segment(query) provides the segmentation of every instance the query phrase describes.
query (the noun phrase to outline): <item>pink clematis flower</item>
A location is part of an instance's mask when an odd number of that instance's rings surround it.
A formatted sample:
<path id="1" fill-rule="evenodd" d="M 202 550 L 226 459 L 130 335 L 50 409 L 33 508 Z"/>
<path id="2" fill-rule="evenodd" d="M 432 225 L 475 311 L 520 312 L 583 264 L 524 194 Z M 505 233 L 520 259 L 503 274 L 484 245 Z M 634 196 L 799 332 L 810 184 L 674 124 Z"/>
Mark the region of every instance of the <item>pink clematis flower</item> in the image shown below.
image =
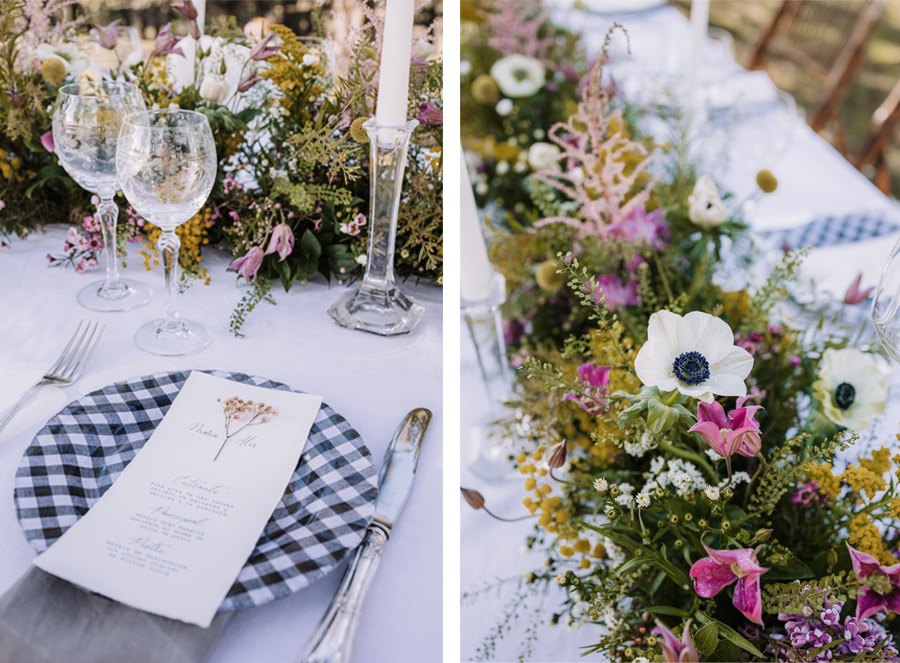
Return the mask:
<path id="1" fill-rule="evenodd" d="M 262 263 L 265 254 L 260 247 L 252 247 L 245 256 L 238 258 L 229 265 L 229 269 L 237 270 L 240 276 L 244 278 L 247 282 L 251 281 L 256 282 L 257 273 Z"/>
<path id="2" fill-rule="evenodd" d="M 42 145 L 48 152 L 53 153 L 55 152 L 55 145 L 52 131 L 47 131 L 41 136 L 40 141 Z"/>
<path id="3" fill-rule="evenodd" d="M 699 663 L 700 655 L 692 639 L 690 631 L 691 619 L 685 623 L 681 641 L 661 621 L 656 620 L 657 627 L 651 632 L 662 637 L 661 646 L 665 663 Z"/>
<path id="4" fill-rule="evenodd" d="M 865 289 L 861 289 L 862 273 L 859 272 L 847 290 L 842 301 L 846 304 L 851 305 L 859 304 L 867 300 L 875 288 L 871 287 Z"/>
<path id="5" fill-rule="evenodd" d="M 188 20 L 189 33 L 192 38 L 199 40 L 201 35 L 198 24 L 197 25 L 198 12 L 192 0 L 182 0 L 182 6 L 173 5 L 172 9 L 173 9 Z"/>
<path id="6" fill-rule="evenodd" d="M 883 610 L 897 613 L 900 612 L 900 563 L 889 566 L 882 566 L 877 559 L 870 555 L 857 550 L 847 544 L 850 554 L 853 568 L 858 578 L 862 579 L 875 575 L 886 576 L 890 583 L 890 590 L 886 593 L 879 593 L 869 587 L 862 587 L 857 597 L 856 619 L 861 620 L 876 614 Z"/>
<path id="7" fill-rule="evenodd" d="M 275 33 L 270 33 L 254 47 L 250 54 L 250 58 L 255 61 L 261 61 L 267 59 L 276 53 L 281 49 L 281 45 L 270 45 L 271 41 L 276 37 Z"/>
<path id="8" fill-rule="evenodd" d="M 631 279 L 625 284 L 617 275 L 605 274 L 599 276 L 596 281 L 596 286 L 592 294 L 593 299 L 599 302 L 601 297 L 605 296 L 604 304 L 609 311 L 613 312 L 625 306 L 637 305 L 639 301 L 637 289 L 637 281 Z"/>
<path id="9" fill-rule="evenodd" d="M 690 428 L 689 432 L 698 433 L 715 452 L 725 458 L 729 458 L 736 453 L 749 458 L 757 456 L 761 449 L 761 439 L 760 426 L 755 417 L 761 406 L 745 406 L 744 404 L 750 397 L 745 396 L 738 399 L 736 408 L 729 412 L 727 416 L 721 404 L 716 401 L 699 404 L 697 416 L 698 423 Z"/>
<path id="10" fill-rule="evenodd" d="M 158 56 L 172 54 L 180 55 L 184 58 L 184 53 L 179 44 L 181 38 L 173 34 L 171 30 L 171 23 L 168 23 L 161 29 L 157 35 L 153 49 L 148 57 L 148 62 Z"/>
<path id="11" fill-rule="evenodd" d="M 285 223 L 280 223 L 273 229 L 269 244 L 265 254 L 278 253 L 281 262 L 291 254 L 294 247 L 295 239 L 292 229 Z"/>
<path id="12" fill-rule="evenodd" d="M 237 90 L 240 93 L 245 93 L 255 85 L 260 79 L 256 68 L 251 68 L 238 83 Z"/>
<path id="13" fill-rule="evenodd" d="M 121 22 L 120 20 L 116 20 L 106 26 L 95 26 L 95 41 L 103 48 L 109 50 L 115 49 L 117 44 L 117 27 Z"/>
<path id="14" fill-rule="evenodd" d="M 584 363 L 578 367 L 577 371 L 582 387 L 578 393 L 568 392 L 564 395 L 564 400 L 571 400 L 588 413 L 597 416 L 603 413 L 608 408 L 607 394 L 608 390 L 610 367 L 597 365 L 592 363 Z"/>
<path id="15" fill-rule="evenodd" d="M 703 545 L 709 556 L 699 560 L 692 565 L 689 575 L 693 580 L 696 593 L 703 598 L 713 598 L 723 589 L 737 581 L 733 596 L 733 605 L 751 621 L 762 626 L 762 607 L 759 578 L 770 569 L 759 566 L 754 549 L 718 550 Z"/>

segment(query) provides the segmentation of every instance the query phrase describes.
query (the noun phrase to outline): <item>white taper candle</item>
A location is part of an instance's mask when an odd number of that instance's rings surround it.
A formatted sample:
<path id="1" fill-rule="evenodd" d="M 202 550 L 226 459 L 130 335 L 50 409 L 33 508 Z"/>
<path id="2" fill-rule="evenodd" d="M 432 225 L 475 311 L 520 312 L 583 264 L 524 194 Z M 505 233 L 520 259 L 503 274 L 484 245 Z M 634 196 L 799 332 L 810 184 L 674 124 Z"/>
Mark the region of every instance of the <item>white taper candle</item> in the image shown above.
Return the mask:
<path id="1" fill-rule="evenodd" d="M 462 298 L 469 301 L 483 301 L 490 296 L 494 278 L 494 271 L 489 261 L 481 223 L 463 152 L 460 157 L 461 167 L 460 188 L 461 192 L 460 213 L 461 240 L 460 244 L 461 258 L 461 278 L 460 285 Z"/>
<path id="2" fill-rule="evenodd" d="M 703 48 L 707 39 L 708 31 L 710 0 L 693 0 L 691 5 L 690 22 L 690 47 L 685 76 L 686 85 L 685 94 L 685 110 L 691 122 L 697 121 L 696 115 L 699 109 L 699 90 Z"/>
<path id="3" fill-rule="evenodd" d="M 408 95 L 414 10 L 414 0 L 387 0 L 378 83 L 378 91 L 376 111 L 376 120 L 379 125 L 388 126 L 397 126 L 405 124 L 407 117 Z"/>

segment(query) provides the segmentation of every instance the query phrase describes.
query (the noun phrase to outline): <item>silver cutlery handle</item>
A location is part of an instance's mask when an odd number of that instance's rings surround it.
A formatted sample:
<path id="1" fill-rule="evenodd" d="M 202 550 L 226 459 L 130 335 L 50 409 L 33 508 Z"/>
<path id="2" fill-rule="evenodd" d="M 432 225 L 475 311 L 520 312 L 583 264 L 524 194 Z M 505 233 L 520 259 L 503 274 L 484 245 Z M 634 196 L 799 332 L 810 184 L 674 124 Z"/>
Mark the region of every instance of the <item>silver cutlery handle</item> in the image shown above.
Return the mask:
<path id="1" fill-rule="evenodd" d="M 34 395 L 43 384 L 39 382 L 31 387 L 9 408 L 0 416 L 0 431 L 1 433 L 14 416 Z"/>
<path id="2" fill-rule="evenodd" d="M 383 548 L 389 537 L 389 530 L 378 523 L 373 523 L 368 527 L 363 541 L 346 571 L 339 588 L 300 659 L 301 663 L 350 663 L 354 638 L 358 625 L 361 608 L 380 562 Z"/>

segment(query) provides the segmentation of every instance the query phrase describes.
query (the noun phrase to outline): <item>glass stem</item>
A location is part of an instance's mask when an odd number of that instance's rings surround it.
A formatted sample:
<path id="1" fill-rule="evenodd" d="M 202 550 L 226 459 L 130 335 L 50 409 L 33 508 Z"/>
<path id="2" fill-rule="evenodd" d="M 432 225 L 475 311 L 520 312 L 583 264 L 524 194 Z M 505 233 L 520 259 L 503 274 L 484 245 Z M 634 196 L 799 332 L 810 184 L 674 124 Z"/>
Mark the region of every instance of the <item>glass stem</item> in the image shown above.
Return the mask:
<path id="1" fill-rule="evenodd" d="M 105 281 L 101 289 L 101 296 L 112 297 L 117 297 L 125 295 L 128 288 L 120 278 L 118 267 L 117 244 L 117 229 L 118 206 L 111 197 L 101 199 L 97 207 L 105 250 L 106 274 Z"/>
<path id="2" fill-rule="evenodd" d="M 163 262 L 167 295 L 165 311 L 165 315 L 160 328 L 165 331 L 177 331 L 182 326 L 177 309 L 176 301 L 179 277 L 178 258 L 181 241 L 173 230 L 163 231 L 158 241 L 158 249 Z"/>

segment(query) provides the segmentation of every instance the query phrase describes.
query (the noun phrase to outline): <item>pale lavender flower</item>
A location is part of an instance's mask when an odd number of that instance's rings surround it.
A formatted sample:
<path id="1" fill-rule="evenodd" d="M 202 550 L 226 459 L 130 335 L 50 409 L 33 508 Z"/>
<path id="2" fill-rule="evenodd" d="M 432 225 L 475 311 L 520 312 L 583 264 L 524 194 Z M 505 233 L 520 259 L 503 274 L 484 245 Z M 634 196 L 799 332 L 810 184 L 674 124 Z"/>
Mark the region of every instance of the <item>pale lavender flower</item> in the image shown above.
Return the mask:
<path id="1" fill-rule="evenodd" d="M 294 247 L 295 240 L 293 232 L 289 225 L 285 223 L 280 223 L 273 229 L 269 244 L 265 254 L 278 253 L 281 262 L 286 259 L 291 253 Z"/>
<path id="2" fill-rule="evenodd" d="M 281 49 L 281 45 L 269 45 L 276 36 L 274 33 L 270 33 L 254 47 L 250 54 L 250 58 L 255 61 L 260 61 L 265 60 L 275 54 Z"/>
<path id="3" fill-rule="evenodd" d="M 115 49 L 117 44 L 117 28 L 121 22 L 120 20 L 116 20 L 106 26 L 95 26 L 95 41 L 103 48 L 109 50 Z"/>
<path id="4" fill-rule="evenodd" d="M 245 256 L 238 258 L 229 265 L 229 269 L 235 270 L 248 282 L 252 281 L 256 282 L 258 270 L 260 269 L 265 254 L 260 247 L 252 247 Z"/>

